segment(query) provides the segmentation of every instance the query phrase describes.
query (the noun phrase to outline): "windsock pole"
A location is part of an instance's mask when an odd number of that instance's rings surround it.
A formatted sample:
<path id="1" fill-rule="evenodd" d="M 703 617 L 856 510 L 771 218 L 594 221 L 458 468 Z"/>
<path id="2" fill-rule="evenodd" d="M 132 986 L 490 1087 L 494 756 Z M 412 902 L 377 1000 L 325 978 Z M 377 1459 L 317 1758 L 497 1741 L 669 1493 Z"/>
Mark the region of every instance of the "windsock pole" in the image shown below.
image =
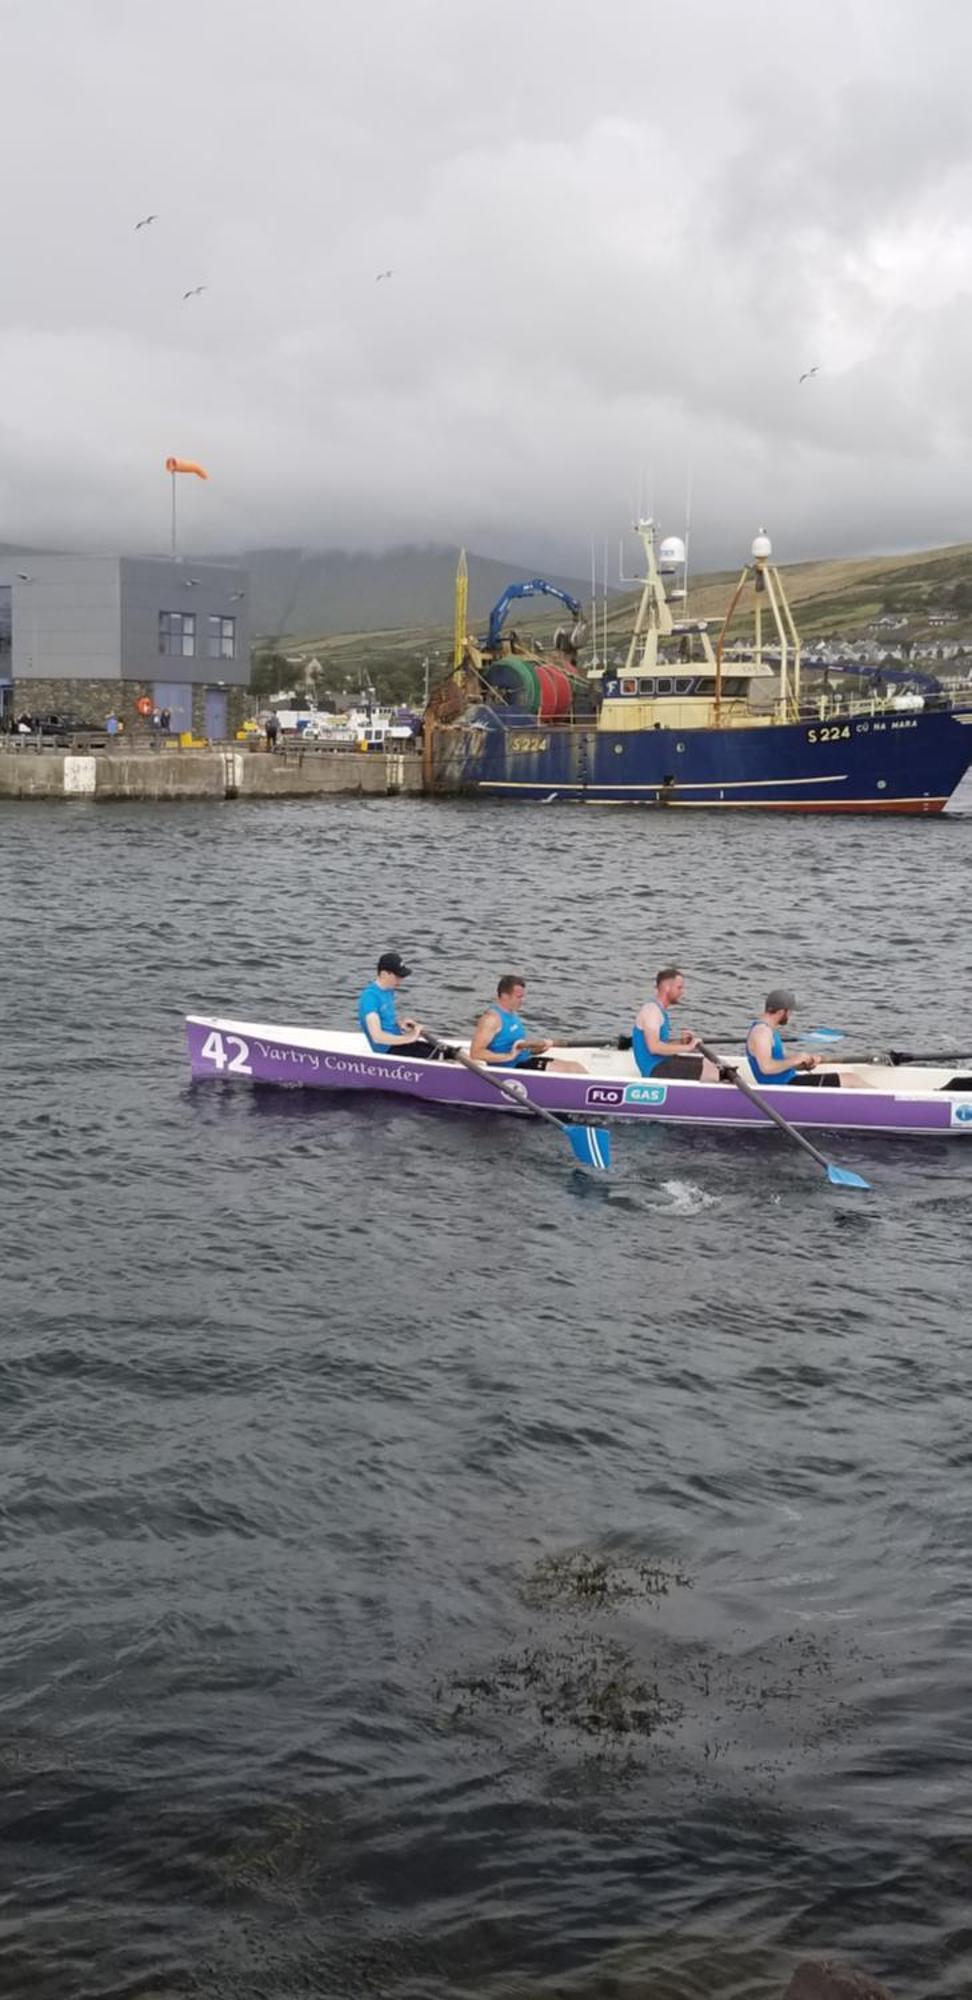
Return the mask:
<path id="1" fill-rule="evenodd" d="M 208 480 L 208 472 L 196 461 L 184 460 L 169 456 L 165 462 L 165 468 L 172 478 L 171 521 L 171 553 L 174 561 L 177 556 L 177 510 L 176 487 L 177 477 L 181 474 L 193 474 L 202 480 Z"/>

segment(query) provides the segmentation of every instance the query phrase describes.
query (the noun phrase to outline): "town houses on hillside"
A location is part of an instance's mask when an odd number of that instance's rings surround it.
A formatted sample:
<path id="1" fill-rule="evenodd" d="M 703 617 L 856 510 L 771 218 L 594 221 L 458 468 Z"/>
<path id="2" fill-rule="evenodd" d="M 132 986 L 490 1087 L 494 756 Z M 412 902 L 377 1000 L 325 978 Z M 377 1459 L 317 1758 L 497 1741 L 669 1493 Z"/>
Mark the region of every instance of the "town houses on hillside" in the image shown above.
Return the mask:
<path id="1" fill-rule="evenodd" d="M 883 664 L 901 666 L 913 665 L 925 667 L 965 661 L 972 668 L 972 647 L 955 638 L 890 638 L 882 635 L 888 621 L 881 621 L 882 636 L 851 638 L 835 634 L 814 636 L 804 644 L 804 658 L 807 664 L 834 665 L 855 662 L 865 671 L 876 670 Z M 907 621 L 902 620 L 899 625 L 906 627 Z"/>

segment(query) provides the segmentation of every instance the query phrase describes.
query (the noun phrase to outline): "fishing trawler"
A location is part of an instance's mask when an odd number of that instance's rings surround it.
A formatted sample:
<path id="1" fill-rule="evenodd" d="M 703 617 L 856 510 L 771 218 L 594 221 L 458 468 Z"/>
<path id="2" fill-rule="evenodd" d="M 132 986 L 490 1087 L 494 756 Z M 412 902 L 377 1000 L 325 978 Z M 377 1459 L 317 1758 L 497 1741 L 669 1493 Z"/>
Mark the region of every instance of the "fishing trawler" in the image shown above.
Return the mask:
<path id="1" fill-rule="evenodd" d="M 805 702 L 801 679 L 801 642 L 769 538 L 759 530 L 714 642 L 708 621 L 674 616 L 686 549 L 677 536 L 657 542 L 655 521 L 643 519 L 635 525 L 646 555 L 641 597 L 623 667 L 581 672 L 567 653 L 539 661 L 510 652 L 487 658 L 467 639 L 453 675 L 432 693 L 423 728 L 426 789 L 532 802 L 791 811 L 932 815 L 942 812 L 972 761 L 972 731 L 943 696 L 940 704 L 903 704 L 900 694 L 836 708 L 827 695 Z M 749 599 L 753 636 L 734 644 L 731 627 Z"/>

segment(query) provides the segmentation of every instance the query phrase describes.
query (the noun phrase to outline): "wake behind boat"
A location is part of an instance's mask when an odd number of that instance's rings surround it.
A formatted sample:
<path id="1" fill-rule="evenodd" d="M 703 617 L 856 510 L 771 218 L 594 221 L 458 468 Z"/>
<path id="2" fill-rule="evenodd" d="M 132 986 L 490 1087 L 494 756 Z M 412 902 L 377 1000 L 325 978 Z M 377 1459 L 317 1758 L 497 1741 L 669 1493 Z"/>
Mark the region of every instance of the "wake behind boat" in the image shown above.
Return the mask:
<path id="1" fill-rule="evenodd" d="M 193 1078 L 241 1080 L 256 1084 L 405 1096 L 448 1107 L 497 1111 L 525 1115 L 487 1080 L 457 1062 L 409 1057 L 407 1048 L 387 1054 L 374 1053 L 363 1033 L 241 1021 L 222 1017 L 189 1016 L 186 1021 L 188 1054 Z M 535 1072 L 526 1079 L 513 1068 L 497 1068 L 490 1075 L 528 1084 L 529 1099 L 556 1116 L 585 1120 L 646 1120 L 697 1127 L 770 1128 L 766 1116 L 731 1083 L 641 1077 L 632 1055 L 610 1046 L 550 1050 L 583 1063 L 586 1074 Z M 914 1136 L 972 1135 L 972 1068 L 855 1061 L 854 1070 L 867 1088 L 821 1087 L 812 1090 L 760 1084 L 760 1096 L 792 1125 L 807 1130 Z M 754 1081 L 747 1061 L 731 1057 L 742 1078 Z M 451 1037 L 451 1045 L 468 1052 L 468 1042 Z"/>

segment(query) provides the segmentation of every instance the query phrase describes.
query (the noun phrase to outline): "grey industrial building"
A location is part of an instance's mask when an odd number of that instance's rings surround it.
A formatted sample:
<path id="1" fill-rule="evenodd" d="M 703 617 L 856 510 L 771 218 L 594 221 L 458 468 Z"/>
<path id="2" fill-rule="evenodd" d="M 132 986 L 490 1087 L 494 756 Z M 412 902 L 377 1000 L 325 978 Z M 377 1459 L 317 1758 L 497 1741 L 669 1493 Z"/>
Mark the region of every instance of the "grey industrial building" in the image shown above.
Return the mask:
<path id="1" fill-rule="evenodd" d="M 139 702 L 170 710 L 173 733 L 190 729 L 215 741 L 229 736 L 240 722 L 250 668 L 249 578 L 242 566 L 164 558 L 30 553 L 16 557 L 0 555 L 0 713 L 69 716 L 85 725 L 102 728 L 111 709 L 135 733 L 140 722 Z"/>

